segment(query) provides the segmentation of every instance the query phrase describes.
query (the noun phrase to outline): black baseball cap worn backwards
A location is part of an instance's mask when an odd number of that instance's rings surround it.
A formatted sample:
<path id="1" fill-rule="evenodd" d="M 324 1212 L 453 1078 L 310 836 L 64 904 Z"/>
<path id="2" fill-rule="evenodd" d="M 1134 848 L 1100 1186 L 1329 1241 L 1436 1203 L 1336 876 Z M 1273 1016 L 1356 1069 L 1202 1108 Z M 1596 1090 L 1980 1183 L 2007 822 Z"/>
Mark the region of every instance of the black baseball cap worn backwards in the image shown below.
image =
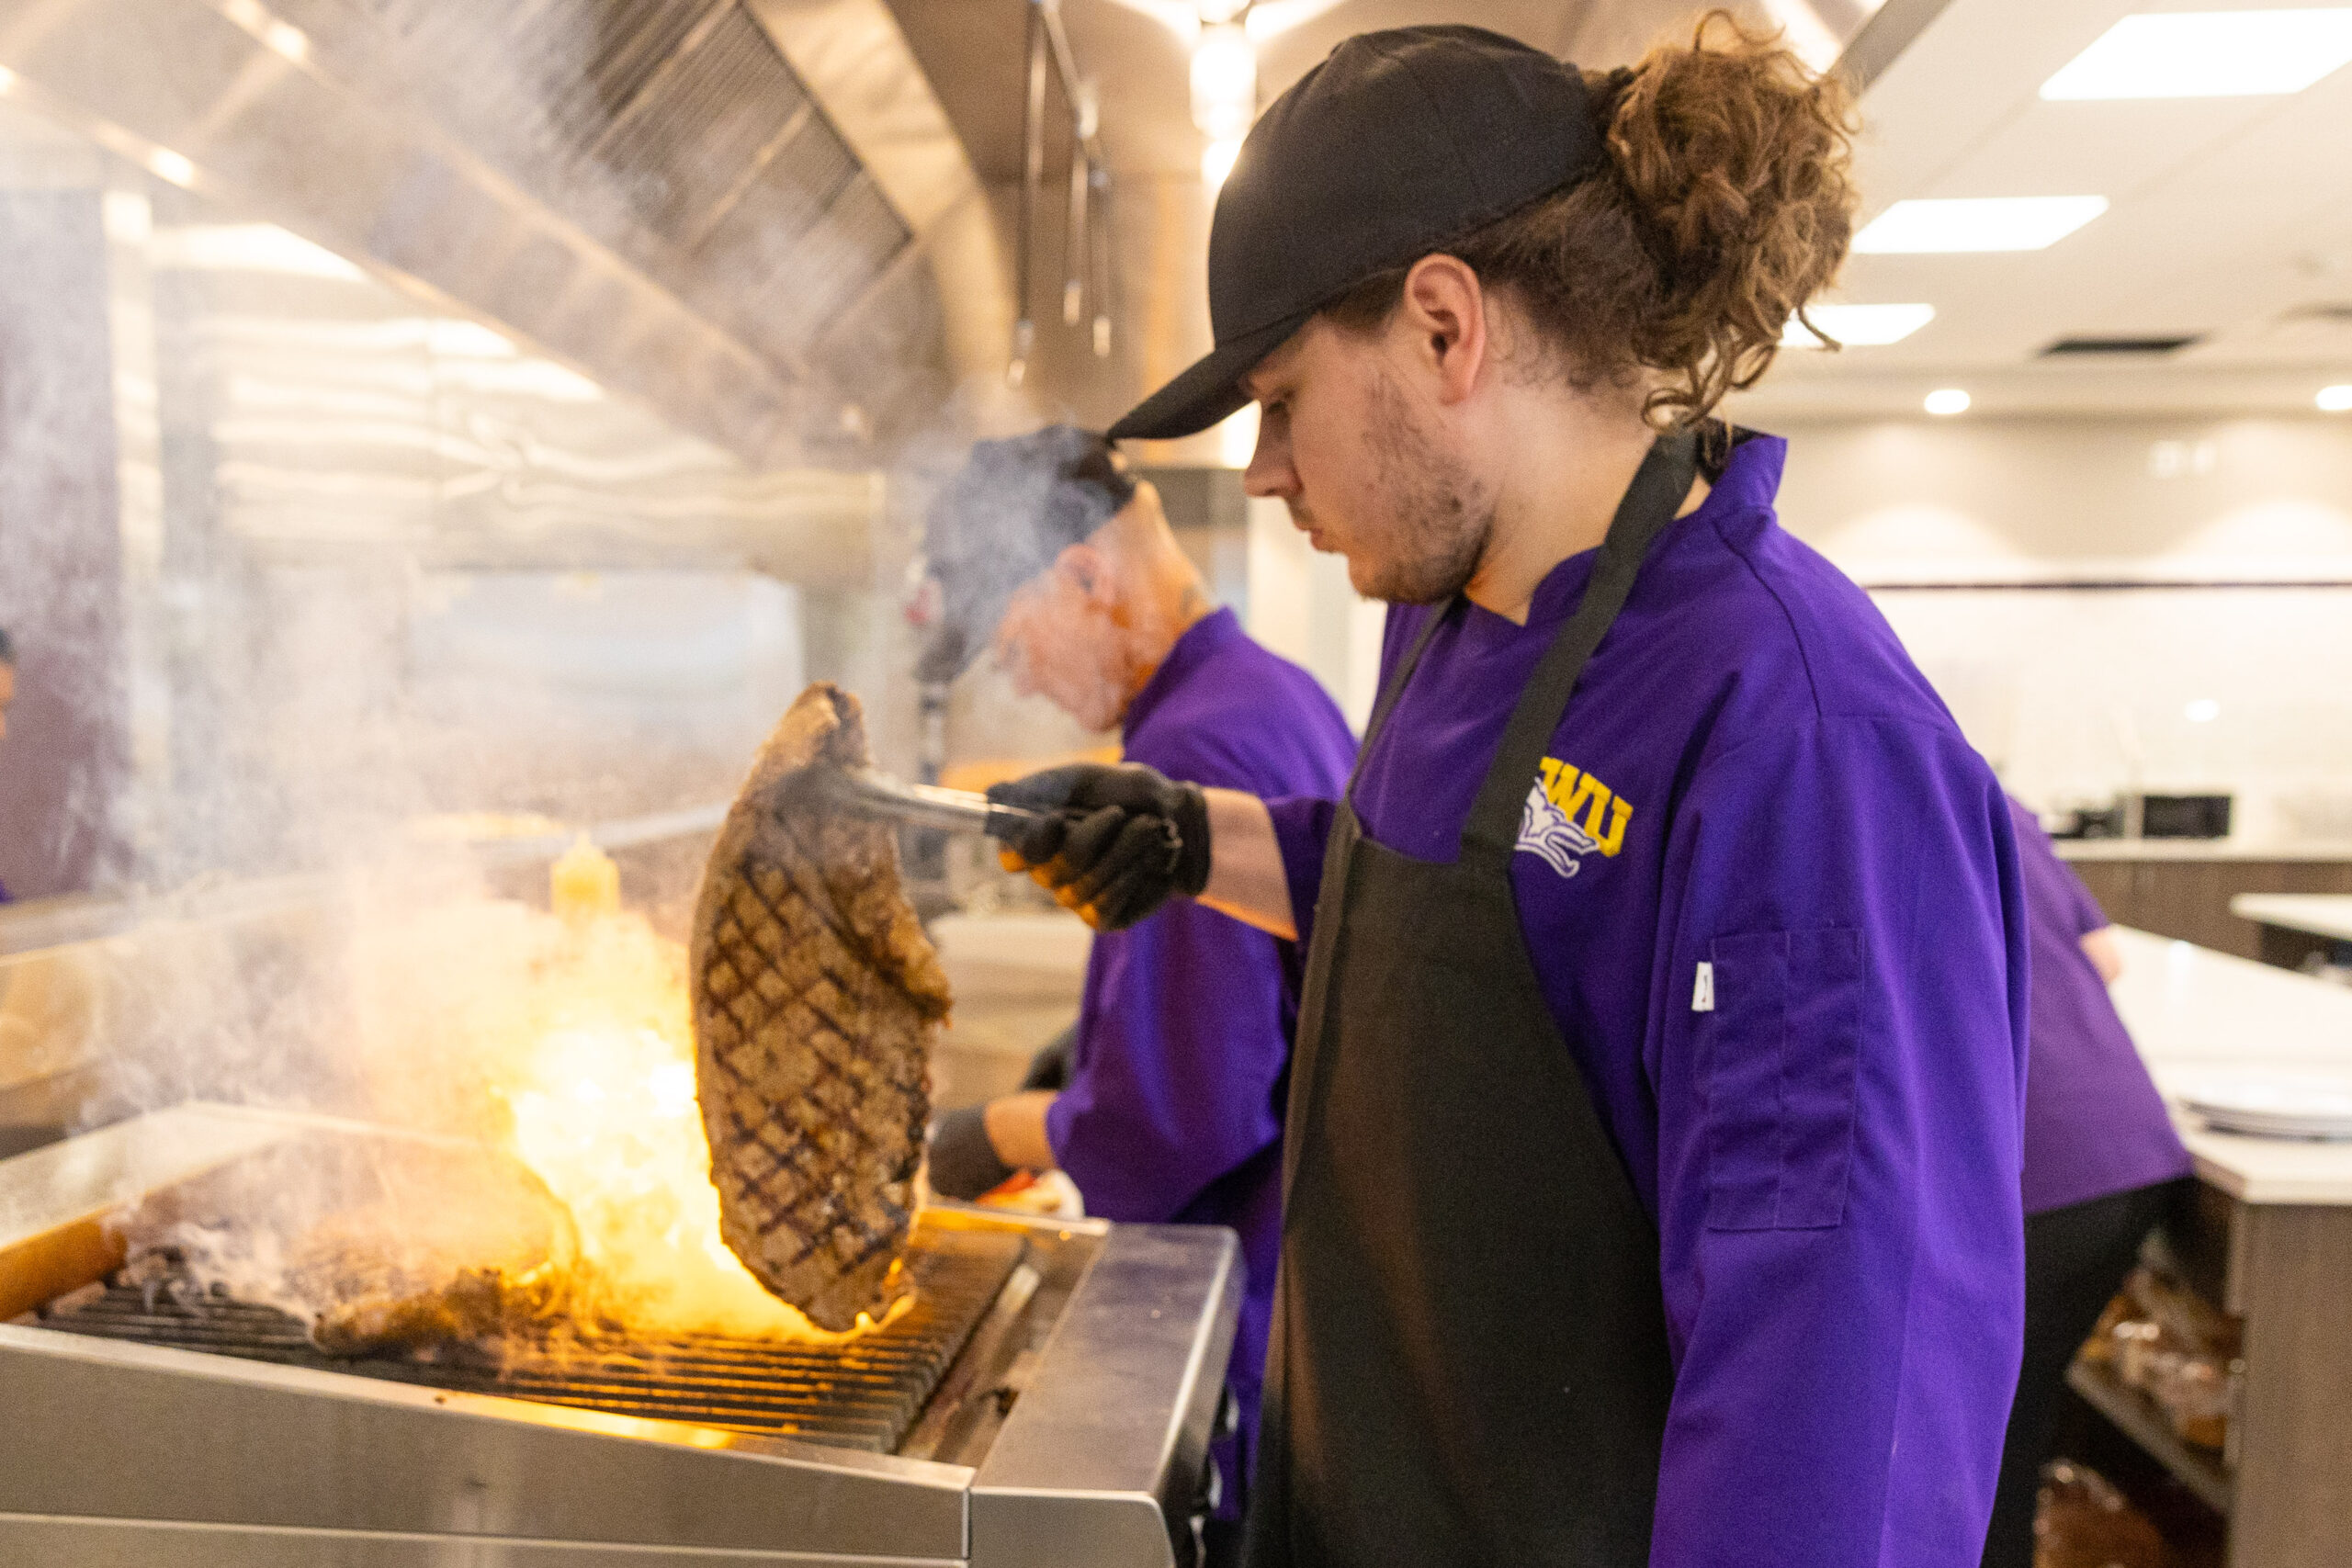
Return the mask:
<path id="1" fill-rule="evenodd" d="M 1606 152 L 1595 105 L 1577 69 L 1516 40 L 1478 28 L 1444 24 L 1369 33 L 1348 39 L 1272 104 L 1250 131 L 1216 204 L 1209 245 L 1208 286 L 1215 349 L 1113 425 L 1110 438 L 1174 438 L 1207 429 L 1249 401 L 1238 382 L 1320 310 L 1371 276 L 1405 264 L 1593 172 Z"/>

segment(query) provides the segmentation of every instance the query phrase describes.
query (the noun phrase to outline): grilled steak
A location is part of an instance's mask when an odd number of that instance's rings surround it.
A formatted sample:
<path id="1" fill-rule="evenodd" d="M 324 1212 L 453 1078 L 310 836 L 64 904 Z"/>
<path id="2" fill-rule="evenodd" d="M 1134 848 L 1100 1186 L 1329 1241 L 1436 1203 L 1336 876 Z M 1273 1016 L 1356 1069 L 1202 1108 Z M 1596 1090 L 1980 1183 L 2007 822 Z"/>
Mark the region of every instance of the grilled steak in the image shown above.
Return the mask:
<path id="1" fill-rule="evenodd" d="M 822 682 L 802 693 L 766 742 L 714 846 L 698 900 L 690 958 L 699 1094 L 727 1244 L 769 1291 L 831 1331 L 854 1327 L 860 1312 L 879 1317 L 898 1288 L 929 1109 L 929 1046 L 951 1003 L 945 977 L 899 884 L 896 845 L 884 826 L 827 808 L 823 773 L 868 762 L 861 710 L 855 696 Z"/>

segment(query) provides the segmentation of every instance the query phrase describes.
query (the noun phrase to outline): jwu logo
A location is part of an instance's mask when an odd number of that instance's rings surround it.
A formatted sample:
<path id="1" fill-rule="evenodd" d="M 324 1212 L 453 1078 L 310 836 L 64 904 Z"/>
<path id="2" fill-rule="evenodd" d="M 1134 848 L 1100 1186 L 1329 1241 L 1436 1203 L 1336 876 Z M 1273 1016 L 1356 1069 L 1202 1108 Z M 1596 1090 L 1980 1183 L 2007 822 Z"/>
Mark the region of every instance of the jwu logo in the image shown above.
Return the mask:
<path id="1" fill-rule="evenodd" d="M 1576 875 L 1584 856 L 1595 852 L 1611 859 L 1621 852 L 1633 807 L 1595 776 L 1547 756 L 1541 761 L 1541 778 L 1532 784 L 1523 810 L 1516 849 L 1538 855 L 1563 878 Z"/>

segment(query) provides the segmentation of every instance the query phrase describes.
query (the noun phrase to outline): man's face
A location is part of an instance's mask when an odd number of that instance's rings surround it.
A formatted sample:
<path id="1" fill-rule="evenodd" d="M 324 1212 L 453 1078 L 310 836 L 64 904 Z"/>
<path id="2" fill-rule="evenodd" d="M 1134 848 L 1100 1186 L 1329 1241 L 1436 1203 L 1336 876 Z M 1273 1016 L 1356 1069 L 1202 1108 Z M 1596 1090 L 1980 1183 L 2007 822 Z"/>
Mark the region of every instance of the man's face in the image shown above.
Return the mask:
<path id="1" fill-rule="evenodd" d="M 1344 554 L 1354 589 L 1368 597 L 1399 603 L 1434 603 L 1466 585 L 1486 548 L 1493 523 L 1493 504 L 1440 436 L 1441 425 L 1417 402 L 1409 356 L 1394 353 L 1394 328 L 1357 334 L 1317 317 L 1257 367 L 1243 384 L 1262 407 L 1258 445 L 1243 481 L 1250 496 L 1280 498 L 1317 550 Z"/>
<path id="2" fill-rule="evenodd" d="M 14 699 L 16 680 L 14 665 L 6 662 L 0 662 L 0 739 L 6 739 L 7 712 Z"/>
<path id="3" fill-rule="evenodd" d="M 1051 568 L 1023 586 L 1012 598 L 994 637 L 994 657 L 1023 695 L 1045 695 L 1091 730 L 1107 730 L 1119 723 L 1125 707 L 1122 656 L 1124 634 L 1103 558 L 1092 546 L 1081 544 L 1069 547 Z"/>

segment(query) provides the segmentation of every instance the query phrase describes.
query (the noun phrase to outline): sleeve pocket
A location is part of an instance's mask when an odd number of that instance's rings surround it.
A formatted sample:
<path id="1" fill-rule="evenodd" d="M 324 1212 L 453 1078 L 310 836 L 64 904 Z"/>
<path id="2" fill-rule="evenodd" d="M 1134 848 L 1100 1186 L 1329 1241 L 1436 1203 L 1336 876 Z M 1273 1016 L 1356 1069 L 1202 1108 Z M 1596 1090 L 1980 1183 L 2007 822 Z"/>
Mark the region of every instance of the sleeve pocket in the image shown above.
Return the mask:
<path id="1" fill-rule="evenodd" d="M 1849 928 L 1748 933 L 1715 939 L 1710 946 L 1716 1007 L 1701 1020 L 1707 1098 L 1709 1178 L 1706 1226 L 1716 1231 L 1826 1228 L 1842 1224 L 1851 1152 L 1864 970 L 1861 933 Z"/>

